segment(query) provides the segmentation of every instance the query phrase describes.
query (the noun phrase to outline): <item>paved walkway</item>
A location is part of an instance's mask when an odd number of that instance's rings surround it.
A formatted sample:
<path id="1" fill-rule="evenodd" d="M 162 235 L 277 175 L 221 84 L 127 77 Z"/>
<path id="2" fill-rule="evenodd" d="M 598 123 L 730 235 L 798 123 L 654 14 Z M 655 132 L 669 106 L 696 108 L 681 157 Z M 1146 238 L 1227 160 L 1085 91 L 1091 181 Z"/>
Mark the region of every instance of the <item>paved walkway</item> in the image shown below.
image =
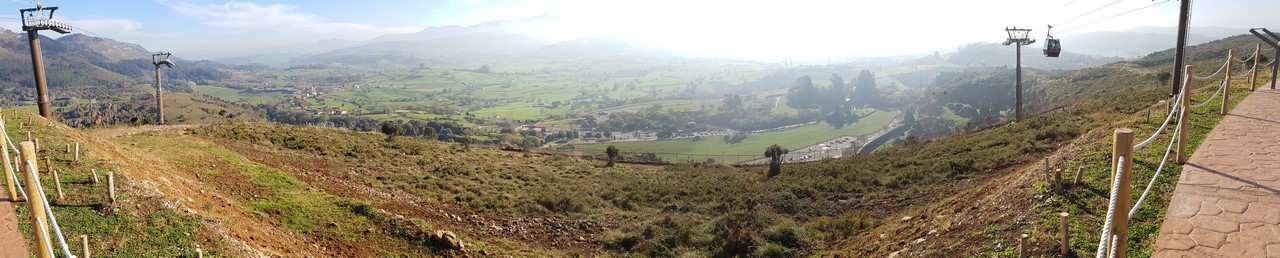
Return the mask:
<path id="1" fill-rule="evenodd" d="M 1172 197 L 1165 220 L 1156 242 L 1154 257 L 1280 257 L 1280 90 L 1272 90 L 1260 87 L 1226 115 L 1187 162 Z"/>
<path id="2" fill-rule="evenodd" d="M 21 203 L 14 203 L 10 202 L 7 197 L 0 197 L 0 258 L 8 258 L 29 257 L 22 234 L 18 231 L 18 219 L 14 207 Z M 6 190 L 0 190 L 1 193 Z"/>

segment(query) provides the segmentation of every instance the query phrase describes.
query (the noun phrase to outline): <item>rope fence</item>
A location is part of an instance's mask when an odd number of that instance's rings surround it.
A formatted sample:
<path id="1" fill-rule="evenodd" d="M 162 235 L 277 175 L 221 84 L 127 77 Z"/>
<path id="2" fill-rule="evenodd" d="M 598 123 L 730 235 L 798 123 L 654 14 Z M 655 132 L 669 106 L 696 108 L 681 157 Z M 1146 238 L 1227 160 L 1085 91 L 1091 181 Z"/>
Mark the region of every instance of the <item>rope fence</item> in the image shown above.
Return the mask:
<path id="1" fill-rule="evenodd" d="M 1140 143 L 1131 146 L 1133 134 L 1131 129 L 1121 128 L 1115 131 L 1113 151 L 1113 173 L 1108 205 L 1095 257 L 1127 257 L 1128 220 L 1136 215 L 1150 195 L 1152 189 L 1164 170 L 1176 146 L 1178 154 L 1175 159 L 1178 164 L 1185 163 L 1187 154 L 1186 137 L 1190 109 L 1204 106 L 1222 94 L 1222 110 L 1219 115 L 1225 115 L 1230 94 L 1231 80 L 1252 77 L 1256 79 L 1257 67 L 1271 64 L 1261 64 L 1254 59 L 1261 50 L 1260 45 L 1253 56 L 1240 60 L 1234 58 L 1234 50 L 1229 50 L 1226 62 L 1215 72 L 1207 76 L 1195 76 L 1190 65 L 1186 66 L 1179 94 L 1174 95 L 1173 108 L 1155 132 Z M 1136 202 L 1130 208 L 1128 202 L 1131 195 L 1131 177 L 1133 157 L 1133 151 L 1146 147 L 1162 134 L 1171 124 L 1176 114 L 1178 123 L 1154 173 Z M 1212 95 L 1202 103 L 1189 105 L 1191 95 L 1190 80 L 1208 80 L 1225 71 L 1226 75 Z M 1234 61 L 1244 64 L 1254 62 L 1250 69 L 1233 77 L 1230 68 Z M 1256 86 L 1251 78 L 1250 90 Z M 1126 208 L 1130 210 L 1123 213 L 1116 212 Z"/>
<path id="2" fill-rule="evenodd" d="M 50 204 L 45 197 L 46 193 L 43 188 L 36 163 L 36 145 L 32 142 L 23 142 L 19 144 L 15 144 L 9 135 L 3 117 L 0 115 L 0 134 L 3 138 L 5 147 L 5 157 L 12 151 L 19 162 L 10 162 L 9 158 L 4 158 L 5 169 L 13 171 L 23 171 L 28 183 L 24 186 L 15 172 L 9 180 L 13 182 L 17 190 L 30 205 L 33 219 L 37 245 L 37 257 L 52 257 L 56 249 L 50 239 L 49 231 L 53 231 L 53 236 L 57 241 L 57 250 L 60 257 L 77 257 L 72 251 L 68 244 Z M 48 220 L 47 226 L 43 220 Z"/>

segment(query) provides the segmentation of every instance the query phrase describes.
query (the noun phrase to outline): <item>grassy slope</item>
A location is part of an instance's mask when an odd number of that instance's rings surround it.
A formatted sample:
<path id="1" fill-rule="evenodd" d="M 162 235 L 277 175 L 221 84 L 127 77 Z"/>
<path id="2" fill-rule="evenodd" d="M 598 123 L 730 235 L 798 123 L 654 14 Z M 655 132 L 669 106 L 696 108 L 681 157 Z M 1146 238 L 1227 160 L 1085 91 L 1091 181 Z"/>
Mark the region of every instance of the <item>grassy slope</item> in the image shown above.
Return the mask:
<path id="1" fill-rule="evenodd" d="M 66 198 L 53 203 L 52 207 L 61 228 L 73 250 L 79 250 L 78 234 L 89 235 L 91 254 L 102 257 L 170 256 L 194 256 L 196 247 L 202 247 L 207 255 L 223 255 L 234 252 L 234 247 L 213 228 L 205 225 L 200 217 L 171 208 L 171 202 L 159 197 L 144 183 L 124 172 L 129 165 L 114 160 L 109 145 L 61 125 L 55 125 L 28 111 L 4 111 L 6 126 L 13 140 L 26 139 L 26 132 L 31 132 L 32 138 L 40 139 L 42 154 L 49 158 L 49 163 L 41 162 L 41 171 L 57 170 L 62 181 Z M 35 246 L 31 226 L 28 205 L 18 205 L 19 222 L 29 247 Z M 106 175 L 110 170 L 115 172 L 118 202 L 110 205 L 105 189 Z M 82 142 L 81 162 L 72 162 L 75 156 L 65 151 L 64 144 Z M 56 198 L 52 174 L 44 174 L 41 178 L 49 200 Z M 91 170 L 96 170 L 102 183 L 93 185 Z"/>
<path id="2" fill-rule="evenodd" d="M 876 111 L 855 124 L 836 129 L 824 123 L 805 125 L 779 132 L 753 134 L 741 142 L 734 144 L 726 144 L 721 137 L 705 137 L 698 142 L 691 139 L 665 140 L 642 142 L 620 142 L 599 144 L 581 145 L 575 146 L 578 150 L 590 153 L 602 153 L 607 146 L 613 145 L 619 148 L 623 153 L 669 153 L 658 155 L 666 161 L 673 162 L 681 162 L 689 160 L 686 156 L 677 154 L 706 155 L 747 155 L 751 157 L 742 157 L 742 161 L 763 157 L 763 148 L 773 144 L 778 144 L 783 147 L 794 150 L 842 136 L 859 136 L 868 134 L 884 128 L 895 118 L 897 112 Z M 706 157 L 693 157 L 694 161 L 703 161 Z"/>
<path id="3" fill-rule="evenodd" d="M 759 255 L 796 256 L 814 254 L 858 256 L 877 256 L 905 249 L 916 255 L 977 254 L 1009 255 L 1012 236 L 1032 231 L 1034 246 L 1047 246 L 1051 212 L 1075 205 L 1083 218 L 1076 226 L 1085 240 L 1077 240 L 1077 253 L 1086 252 L 1102 195 L 1097 178 L 1105 178 L 1102 161 L 1108 128 L 1127 125 L 1134 115 L 1162 97 L 1163 90 L 1141 76 L 1161 69 L 1118 64 L 1114 75 L 1073 82 L 1078 96 L 1097 96 L 1026 121 L 870 155 L 785 166 L 783 175 L 766 179 L 763 167 L 672 166 L 660 171 L 597 167 L 581 160 L 534 156 L 404 138 L 385 141 L 381 135 L 265 124 L 225 124 L 197 130 L 195 136 L 166 134 L 133 136 L 119 140 L 129 146 L 112 144 L 60 127 L 34 133 L 48 136 L 46 145 L 57 146 L 59 136 L 84 142 L 104 160 L 103 165 L 122 172 L 123 180 L 161 192 L 163 198 L 141 188 L 126 192 L 126 200 L 141 202 L 151 199 L 153 206 L 136 205 L 134 214 L 125 204 L 118 213 L 137 218 L 129 226 L 83 223 L 131 237 L 105 237 L 116 242 L 109 251 L 123 255 L 176 256 L 191 249 L 155 248 L 197 243 L 230 255 L 247 255 L 231 247 L 239 239 L 254 239 L 253 249 L 295 251 L 324 255 L 396 254 L 406 250 L 405 237 L 385 240 L 389 250 L 357 243 L 368 240 L 348 235 L 350 228 L 316 228 L 327 220 L 377 226 L 365 231 L 404 235 L 404 226 L 383 226 L 361 201 L 385 197 L 368 205 L 424 221 L 429 227 L 452 229 L 481 242 L 480 250 L 527 255 L 570 255 L 580 252 L 662 256 Z M 1037 171 L 1025 168 L 1063 148 L 1057 155 L 1081 161 L 1091 179 L 1077 199 L 1059 204 L 1036 183 Z M 1152 220 L 1135 220 L 1134 243 L 1149 241 L 1159 216 L 1155 211 Z M 297 248 L 298 243 L 333 243 L 353 249 L 324 251 Z M 94 220 L 98 214 L 58 206 L 69 220 Z M 1100 70 L 1066 72 L 1063 78 L 1089 78 Z M 478 215 L 465 220 L 441 218 L 440 212 Z M 530 217 L 549 222 L 540 226 L 506 226 L 527 222 Z M 367 195 L 338 192 L 342 187 L 369 190 Z M 255 230 L 247 233 L 208 233 L 229 228 Z M 1212 119 L 1205 119 L 1198 130 L 1212 129 Z M 205 176 L 222 179 L 213 184 L 202 182 Z M 1032 253 L 1047 253 L 1050 249 L 1037 247 Z M 166 204 L 177 208 L 148 210 Z"/>

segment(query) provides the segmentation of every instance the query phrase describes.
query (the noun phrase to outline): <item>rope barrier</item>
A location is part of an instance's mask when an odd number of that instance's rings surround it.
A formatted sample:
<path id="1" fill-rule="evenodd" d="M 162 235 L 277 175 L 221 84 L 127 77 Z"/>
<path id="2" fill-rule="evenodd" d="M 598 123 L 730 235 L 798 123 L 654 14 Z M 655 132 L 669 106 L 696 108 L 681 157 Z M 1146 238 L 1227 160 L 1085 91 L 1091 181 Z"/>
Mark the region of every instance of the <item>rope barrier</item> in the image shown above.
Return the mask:
<path id="1" fill-rule="evenodd" d="M 62 233 L 52 210 L 47 200 L 42 203 L 44 207 L 53 230 L 65 257 L 76 257 L 71 254 L 65 240 L 65 238 Z M 38 194 L 45 195 L 43 188 L 40 184 L 35 184 L 34 188 Z M 27 163 L 28 167 L 32 171 L 36 170 L 35 164 Z M 38 174 L 36 177 L 38 183 Z"/>
<path id="2" fill-rule="evenodd" d="M 1256 52 L 1252 54 L 1248 57 L 1243 59 L 1233 59 L 1237 62 L 1242 63 L 1247 63 L 1247 61 L 1251 60 L 1255 57 L 1257 56 L 1258 52 Z"/>
<path id="3" fill-rule="evenodd" d="M 1140 143 L 1134 146 L 1135 151 L 1141 149 L 1145 147 L 1154 140 L 1165 130 L 1172 120 L 1173 116 L 1178 112 L 1169 112 L 1165 120 L 1155 133 Z M 1180 107 L 1182 100 L 1180 94 L 1173 97 L 1176 99 L 1173 106 Z"/>
<path id="4" fill-rule="evenodd" d="M 1224 79 L 1217 90 L 1215 90 L 1214 94 L 1207 99 L 1202 103 L 1190 106 L 1192 107 L 1190 108 L 1198 108 L 1207 104 L 1219 95 L 1225 88 L 1225 87 L 1227 80 Z"/>
<path id="5" fill-rule="evenodd" d="M 1223 64 L 1217 71 L 1209 75 L 1201 77 L 1202 76 L 1195 76 L 1193 75 L 1192 77 L 1198 80 L 1205 80 L 1214 77 L 1223 71 L 1229 66 L 1230 62 L 1230 60 L 1229 60 Z"/>
<path id="6" fill-rule="evenodd" d="M 1116 172 L 1113 176 L 1113 182 L 1110 194 L 1110 198 L 1106 217 L 1105 218 L 1102 233 L 1096 254 L 1096 258 L 1101 258 L 1106 257 L 1108 246 L 1116 241 L 1111 241 L 1111 232 L 1113 221 L 1115 215 L 1118 197 L 1118 190 L 1120 186 L 1120 173 Z M 1123 165 L 1126 157 L 1119 156 L 1115 171 L 1123 171 Z M 1110 248 L 1113 250 L 1116 248 Z"/>
<path id="7" fill-rule="evenodd" d="M 45 206 L 44 207 L 51 226 L 57 239 L 64 257 L 76 257 L 70 251 L 56 218 L 50 205 L 47 200 L 39 205 Z M 0 120 L 0 133 L 6 142 L 15 153 L 19 155 L 18 150 L 9 136 L 3 120 Z M 32 175 L 37 183 L 33 186 L 34 188 L 30 194 L 38 194 L 44 197 L 45 193 L 43 187 L 39 184 L 40 180 L 38 173 Z M 17 176 L 18 173 L 14 173 L 14 179 L 15 185 L 19 191 L 28 201 L 33 200 L 21 184 Z M 48 236 L 48 229 L 39 223 L 33 223 L 40 234 Z M 51 243 L 46 242 L 44 248 L 51 253 L 55 253 Z M 28 163 L 28 168 L 35 172 L 35 164 Z M 14 171 L 20 171 L 16 169 L 19 164 L 12 164 L 11 168 L 15 168 Z"/>
<path id="8" fill-rule="evenodd" d="M 13 174 L 14 178 L 12 179 L 15 184 L 16 188 L 23 197 L 27 199 L 27 195 L 24 189 L 18 176 L 18 164 L 9 164 L 11 170 L 15 172 Z M 9 149 L 13 151 L 15 155 L 19 154 L 16 147 L 8 135 L 5 127 L 6 125 L 2 118 L 0 120 L 0 134 L 3 134 L 3 137 L 10 147 Z M 5 163 L 9 163 L 6 160 Z"/>
<path id="9" fill-rule="evenodd" d="M 1176 141 L 1177 137 L 1171 137 L 1167 148 L 1155 173 L 1152 177 L 1147 186 L 1128 214 L 1130 218 L 1134 217 L 1141 206 L 1148 196 L 1156 180 L 1161 173 L 1166 163 Z M 1178 135 L 1181 128 L 1175 128 L 1174 135 Z"/>

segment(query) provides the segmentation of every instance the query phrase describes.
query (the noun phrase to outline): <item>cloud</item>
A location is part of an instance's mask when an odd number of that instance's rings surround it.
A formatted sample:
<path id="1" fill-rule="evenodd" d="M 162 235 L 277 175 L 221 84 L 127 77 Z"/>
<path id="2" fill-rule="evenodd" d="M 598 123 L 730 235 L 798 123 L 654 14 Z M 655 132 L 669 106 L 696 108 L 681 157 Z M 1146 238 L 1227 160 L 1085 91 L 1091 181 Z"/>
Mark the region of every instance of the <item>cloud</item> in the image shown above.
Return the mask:
<path id="1" fill-rule="evenodd" d="M 177 13 L 199 20 L 206 24 L 224 28 L 231 32 L 239 33 L 261 31 L 296 32 L 323 34 L 354 33 L 359 34 L 373 34 L 414 32 L 422 28 L 380 28 L 374 25 L 346 22 L 328 22 L 316 15 L 297 11 L 297 6 L 282 4 L 260 4 L 248 2 L 232 1 L 221 4 L 196 4 L 180 1 L 161 1 L 161 3 L 168 6 Z"/>

